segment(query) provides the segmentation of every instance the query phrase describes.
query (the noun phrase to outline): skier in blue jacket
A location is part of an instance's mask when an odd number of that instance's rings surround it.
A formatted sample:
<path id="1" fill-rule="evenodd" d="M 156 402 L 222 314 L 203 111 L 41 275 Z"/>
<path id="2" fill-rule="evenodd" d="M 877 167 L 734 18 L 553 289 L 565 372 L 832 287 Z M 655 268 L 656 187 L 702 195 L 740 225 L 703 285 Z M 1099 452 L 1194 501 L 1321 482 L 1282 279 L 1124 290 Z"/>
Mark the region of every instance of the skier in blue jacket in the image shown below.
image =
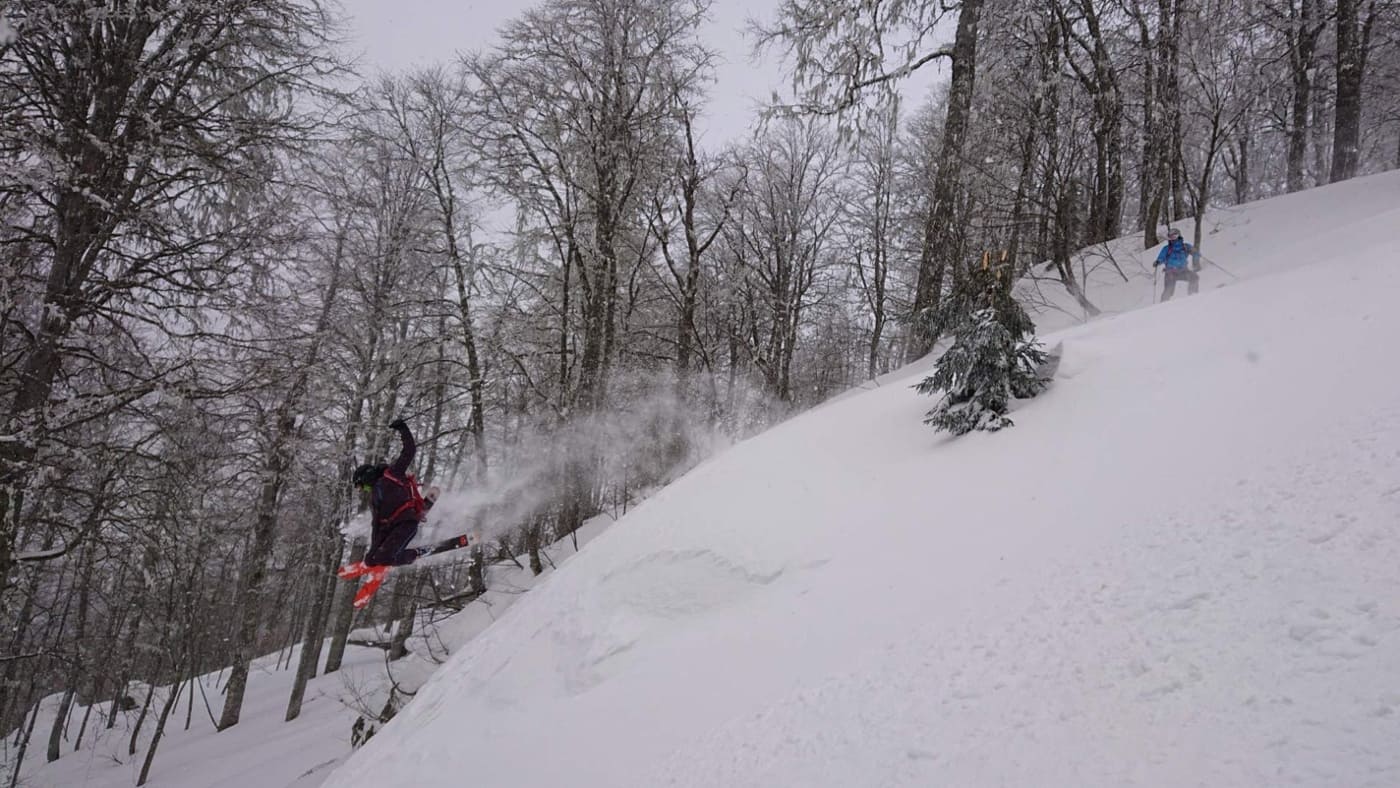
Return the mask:
<path id="1" fill-rule="evenodd" d="M 1179 230 L 1171 227 L 1167 232 L 1168 241 L 1161 249 L 1153 266 L 1164 266 L 1165 276 L 1165 284 L 1161 299 L 1165 301 L 1171 298 L 1178 280 L 1188 281 L 1188 294 L 1196 294 L 1199 289 L 1200 256 L 1191 244 L 1183 239 Z M 1192 259 L 1191 269 L 1187 268 L 1188 258 Z"/>

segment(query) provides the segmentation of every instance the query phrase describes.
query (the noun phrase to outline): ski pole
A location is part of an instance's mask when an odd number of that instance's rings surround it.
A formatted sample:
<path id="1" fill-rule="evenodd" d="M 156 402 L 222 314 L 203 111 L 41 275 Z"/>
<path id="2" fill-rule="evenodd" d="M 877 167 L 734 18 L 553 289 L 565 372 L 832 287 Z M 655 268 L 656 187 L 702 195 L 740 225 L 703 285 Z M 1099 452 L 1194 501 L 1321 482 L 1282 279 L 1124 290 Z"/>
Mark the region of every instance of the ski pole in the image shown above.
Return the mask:
<path id="1" fill-rule="evenodd" d="M 1199 255 L 1201 259 L 1230 276 L 1238 282 L 1239 277 L 1213 260 L 1203 255 Z"/>

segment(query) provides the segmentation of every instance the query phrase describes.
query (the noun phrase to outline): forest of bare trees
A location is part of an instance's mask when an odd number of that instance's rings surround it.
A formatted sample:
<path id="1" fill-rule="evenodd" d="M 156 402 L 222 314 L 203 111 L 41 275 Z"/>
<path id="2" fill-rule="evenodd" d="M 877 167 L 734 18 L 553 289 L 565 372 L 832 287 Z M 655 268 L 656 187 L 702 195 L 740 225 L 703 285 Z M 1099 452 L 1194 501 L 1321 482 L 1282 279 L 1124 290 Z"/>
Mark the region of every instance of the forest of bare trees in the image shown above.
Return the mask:
<path id="1" fill-rule="evenodd" d="M 976 0 L 898 3 L 784 0 L 776 17 L 756 20 L 753 41 L 787 59 L 794 92 L 741 139 L 706 142 L 702 129 L 716 55 L 699 36 L 708 0 L 544 0 L 506 26 L 493 47 L 410 73 L 358 74 L 341 60 L 339 9 L 315 0 L 0 0 L 0 622 L 0 719 L 8 759 L 61 756 L 120 713 L 140 717 L 143 742 L 164 726 L 178 695 L 151 689 L 225 670 L 212 712 L 221 728 L 238 724 L 250 659 L 306 642 L 287 719 L 296 717 L 308 677 L 338 669 L 350 629 L 480 594 L 483 564 L 541 550 L 608 506 L 661 485 L 711 451 L 930 351 L 945 329 L 927 318 L 989 258 L 1007 278 L 1052 277 L 1091 316 L 1099 309 L 1073 261 L 1078 249 L 1128 234 L 1152 246 L 1171 222 L 1201 243 L 1204 210 L 1400 167 L 1400 3 L 1388 0 Z M 363 553 L 362 499 L 348 484 L 350 469 L 398 450 L 386 423 L 403 416 L 420 436 L 419 479 L 483 499 L 462 524 L 491 538 L 453 563 L 402 572 L 369 609 L 357 613 L 333 569 Z M 930 96 L 901 96 L 902 79 L 930 68 L 949 77 Z M 32 730 L 39 700 L 57 695 L 64 710 L 52 730 Z"/>

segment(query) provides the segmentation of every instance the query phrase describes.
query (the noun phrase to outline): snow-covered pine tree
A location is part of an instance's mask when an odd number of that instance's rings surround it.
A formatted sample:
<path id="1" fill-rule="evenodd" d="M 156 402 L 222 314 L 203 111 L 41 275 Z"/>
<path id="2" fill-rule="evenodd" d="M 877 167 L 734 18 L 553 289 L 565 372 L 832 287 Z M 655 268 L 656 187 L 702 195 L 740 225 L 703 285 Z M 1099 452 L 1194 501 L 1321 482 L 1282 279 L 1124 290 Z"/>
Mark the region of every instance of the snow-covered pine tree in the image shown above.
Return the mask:
<path id="1" fill-rule="evenodd" d="M 1034 323 L 985 260 L 981 268 L 970 272 L 961 289 L 948 296 L 928 317 L 935 330 L 952 330 L 953 344 L 939 359 L 934 371 L 915 387 L 922 394 L 944 393 L 943 399 L 926 414 L 925 423 L 958 436 L 974 430 L 995 431 L 1014 424 L 1006 414 L 1013 398 L 1030 398 L 1041 392 L 1047 382 L 1036 373 L 1047 357 L 1035 337 Z"/>

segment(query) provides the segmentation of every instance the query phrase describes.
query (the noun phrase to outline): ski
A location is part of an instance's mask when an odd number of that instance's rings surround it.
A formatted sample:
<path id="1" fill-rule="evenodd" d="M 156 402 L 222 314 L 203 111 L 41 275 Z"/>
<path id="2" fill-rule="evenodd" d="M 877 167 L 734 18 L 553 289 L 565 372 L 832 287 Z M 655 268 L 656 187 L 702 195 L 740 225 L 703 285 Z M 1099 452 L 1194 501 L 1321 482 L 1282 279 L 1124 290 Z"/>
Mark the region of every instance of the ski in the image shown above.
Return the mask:
<path id="1" fill-rule="evenodd" d="M 362 561 L 357 561 L 341 567 L 337 570 L 338 577 L 342 579 L 351 579 L 359 577 L 369 572 L 372 568 L 368 566 Z"/>
<path id="2" fill-rule="evenodd" d="M 365 574 L 367 578 L 354 598 L 352 605 L 355 609 L 361 609 L 368 605 L 373 596 L 384 582 L 391 568 L 390 566 L 377 566 L 368 568 Z"/>
<path id="3" fill-rule="evenodd" d="M 359 609 L 365 607 L 376 592 L 383 585 L 392 566 L 368 566 L 362 560 L 340 567 L 337 571 L 337 576 L 342 579 L 350 580 L 362 577 L 367 577 L 354 598 L 353 607 Z M 415 559 L 463 548 L 473 545 L 468 534 L 462 534 L 417 548 L 411 548 L 418 554 Z"/>
<path id="4" fill-rule="evenodd" d="M 472 545 L 468 534 L 461 534 L 416 549 L 420 558 L 467 547 Z"/>

